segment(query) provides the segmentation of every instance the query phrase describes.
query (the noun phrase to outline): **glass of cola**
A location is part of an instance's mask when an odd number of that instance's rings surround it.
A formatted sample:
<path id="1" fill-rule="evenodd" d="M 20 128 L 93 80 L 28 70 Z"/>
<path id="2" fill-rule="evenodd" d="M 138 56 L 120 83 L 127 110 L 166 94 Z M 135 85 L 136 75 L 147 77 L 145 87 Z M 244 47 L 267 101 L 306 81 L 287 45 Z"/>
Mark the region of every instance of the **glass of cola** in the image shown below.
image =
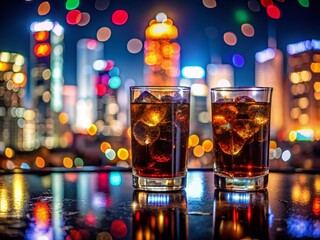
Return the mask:
<path id="1" fill-rule="evenodd" d="M 213 167 L 215 172 L 214 177 L 215 186 L 220 189 L 252 191 L 266 188 L 268 183 L 269 163 L 270 120 L 271 106 L 272 88 L 268 87 L 221 87 L 221 88 L 211 88 L 211 108 L 212 114 L 213 152 L 214 158 Z"/>
<path id="2" fill-rule="evenodd" d="M 190 87 L 166 86 L 132 86 L 130 89 L 130 106 L 131 128 L 132 169 L 133 177 L 133 186 L 138 189 L 149 191 L 173 191 L 182 189 L 186 186 L 186 181 L 188 154 L 188 143 L 190 123 Z"/>

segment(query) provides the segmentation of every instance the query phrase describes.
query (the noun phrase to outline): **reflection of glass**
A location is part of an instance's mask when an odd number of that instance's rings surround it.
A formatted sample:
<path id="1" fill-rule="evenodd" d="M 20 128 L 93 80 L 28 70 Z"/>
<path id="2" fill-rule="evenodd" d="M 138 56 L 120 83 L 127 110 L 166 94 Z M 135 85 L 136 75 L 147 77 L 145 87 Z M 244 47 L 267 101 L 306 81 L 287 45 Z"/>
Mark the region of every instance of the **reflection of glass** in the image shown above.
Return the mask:
<path id="1" fill-rule="evenodd" d="M 133 210 L 133 214 L 132 239 L 188 239 L 187 232 L 188 228 L 187 213 L 187 205 L 185 192 L 181 191 L 169 193 L 163 193 L 135 191 L 133 197 L 133 202 L 132 206 Z"/>
<path id="2" fill-rule="evenodd" d="M 213 208 L 213 239 L 221 239 L 225 240 L 232 239 L 269 239 L 268 230 L 268 194 L 267 190 L 255 192 L 234 192 L 215 190 Z"/>

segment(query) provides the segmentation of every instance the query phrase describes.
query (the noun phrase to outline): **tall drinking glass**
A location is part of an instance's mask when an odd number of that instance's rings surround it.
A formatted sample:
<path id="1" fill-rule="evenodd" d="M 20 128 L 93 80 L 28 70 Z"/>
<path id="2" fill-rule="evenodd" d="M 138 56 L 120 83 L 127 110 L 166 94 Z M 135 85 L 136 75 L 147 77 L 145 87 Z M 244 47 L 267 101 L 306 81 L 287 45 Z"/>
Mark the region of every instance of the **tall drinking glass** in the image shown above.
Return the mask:
<path id="1" fill-rule="evenodd" d="M 266 87 L 228 87 L 224 88 L 211 88 L 213 144 L 214 142 L 214 178 L 215 186 L 220 189 L 239 190 L 257 190 L 266 188 L 268 183 L 269 165 L 270 118 L 271 106 L 272 88 Z"/>
<path id="2" fill-rule="evenodd" d="M 181 189 L 185 187 L 186 183 L 188 152 L 188 145 L 190 113 L 190 87 L 174 87 L 138 86 L 130 87 L 131 136 L 132 158 L 133 185 L 136 189 L 151 191 L 172 191 Z"/>

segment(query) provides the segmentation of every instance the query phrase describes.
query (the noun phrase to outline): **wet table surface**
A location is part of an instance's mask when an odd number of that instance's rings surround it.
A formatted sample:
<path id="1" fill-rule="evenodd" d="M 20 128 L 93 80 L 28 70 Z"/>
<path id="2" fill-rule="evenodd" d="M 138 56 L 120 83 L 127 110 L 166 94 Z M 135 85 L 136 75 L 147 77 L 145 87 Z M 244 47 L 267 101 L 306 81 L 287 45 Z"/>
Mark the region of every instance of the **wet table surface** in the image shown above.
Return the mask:
<path id="1" fill-rule="evenodd" d="M 267 191 L 257 192 L 223 192 L 215 189 L 213 183 L 213 172 L 209 170 L 189 170 L 188 175 L 188 182 L 186 190 L 170 193 L 150 193 L 137 191 L 132 188 L 131 172 L 127 170 L 114 169 L 101 171 L 96 170 L 69 172 L 55 170 L 46 172 L 0 174 L 0 239 L 142 239 L 320 239 L 320 175 L 307 173 L 270 173 L 269 184 Z"/>

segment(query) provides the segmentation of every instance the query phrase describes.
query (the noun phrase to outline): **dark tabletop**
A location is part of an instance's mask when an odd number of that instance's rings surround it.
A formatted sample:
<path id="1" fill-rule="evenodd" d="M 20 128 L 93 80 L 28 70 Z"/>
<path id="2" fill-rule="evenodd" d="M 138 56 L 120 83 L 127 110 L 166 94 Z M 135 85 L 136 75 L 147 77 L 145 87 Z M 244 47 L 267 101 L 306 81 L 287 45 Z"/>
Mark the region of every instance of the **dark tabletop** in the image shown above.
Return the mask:
<path id="1" fill-rule="evenodd" d="M 320 175 L 307 173 L 270 173 L 269 184 L 267 191 L 253 192 L 226 192 L 215 190 L 213 183 L 213 172 L 206 170 L 189 170 L 188 175 L 188 184 L 186 190 L 169 193 L 150 193 L 137 191 L 132 188 L 131 172 L 128 170 L 111 169 L 100 171 L 81 171 L 71 172 L 59 171 L 28 173 L 0 174 L 0 239 L 77 239 L 229 239 L 320 239 Z"/>

